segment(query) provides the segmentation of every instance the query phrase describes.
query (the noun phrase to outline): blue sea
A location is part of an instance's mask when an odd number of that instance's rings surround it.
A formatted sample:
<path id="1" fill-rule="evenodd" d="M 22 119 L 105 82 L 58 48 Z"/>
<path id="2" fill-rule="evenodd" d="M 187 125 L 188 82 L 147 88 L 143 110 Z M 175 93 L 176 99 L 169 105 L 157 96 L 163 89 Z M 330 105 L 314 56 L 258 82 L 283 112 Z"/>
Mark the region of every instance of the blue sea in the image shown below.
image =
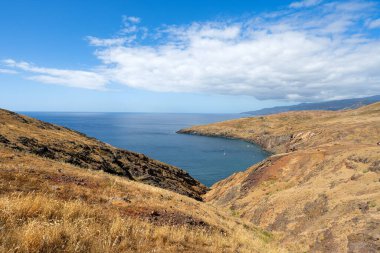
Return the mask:
<path id="1" fill-rule="evenodd" d="M 181 168 L 187 171 L 195 178 L 209 187 L 216 182 L 227 177 L 235 172 L 244 170 L 250 166 L 265 159 L 269 154 L 257 146 L 240 140 L 177 134 L 177 130 L 195 125 L 204 124 L 232 119 L 242 117 L 242 114 L 187 114 L 165 113 L 99 113 L 23 112 L 23 114 L 45 121 L 67 127 L 81 132 L 117 147 L 145 154 L 150 157 Z"/>

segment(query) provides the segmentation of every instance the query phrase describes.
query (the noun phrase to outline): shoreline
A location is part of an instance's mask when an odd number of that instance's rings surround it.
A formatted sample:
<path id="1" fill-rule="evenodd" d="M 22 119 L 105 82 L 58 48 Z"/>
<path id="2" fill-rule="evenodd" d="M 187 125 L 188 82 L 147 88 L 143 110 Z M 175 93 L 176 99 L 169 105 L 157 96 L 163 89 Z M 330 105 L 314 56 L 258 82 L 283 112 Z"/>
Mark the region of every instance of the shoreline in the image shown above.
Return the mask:
<path id="1" fill-rule="evenodd" d="M 271 153 L 267 159 L 214 184 L 204 196 L 205 201 L 224 209 L 237 213 L 255 225 L 281 235 L 283 244 L 290 245 L 299 244 L 303 252 L 316 251 L 325 248 L 335 252 L 352 251 L 357 243 L 375 252 L 380 246 L 376 236 L 380 233 L 380 225 L 375 230 L 373 225 L 378 224 L 378 217 L 380 198 L 380 148 L 378 144 L 380 137 L 380 102 L 354 110 L 336 111 L 311 111 L 291 112 L 255 118 L 245 118 L 182 129 L 178 133 L 234 139 L 238 139 L 256 144 Z"/>
<path id="2" fill-rule="evenodd" d="M 181 134 L 199 136 L 203 136 L 207 137 L 218 138 L 234 140 L 238 140 L 246 142 L 250 144 L 252 144 L 259 147 L 263 150 L 269 154 L 268 158 L 273 155 L 277 155 L 278 153 L 270 149 L 265 145 L 261 143 L 251 139 L 247 139 L 230 135 L 227 135 L 215 133 L 204 133 L 191 130 L 193 127 L 197 127 L 198 126 L 194 126 L 192 127 L 186 128 L 176 131 L 177 134 Z"/>

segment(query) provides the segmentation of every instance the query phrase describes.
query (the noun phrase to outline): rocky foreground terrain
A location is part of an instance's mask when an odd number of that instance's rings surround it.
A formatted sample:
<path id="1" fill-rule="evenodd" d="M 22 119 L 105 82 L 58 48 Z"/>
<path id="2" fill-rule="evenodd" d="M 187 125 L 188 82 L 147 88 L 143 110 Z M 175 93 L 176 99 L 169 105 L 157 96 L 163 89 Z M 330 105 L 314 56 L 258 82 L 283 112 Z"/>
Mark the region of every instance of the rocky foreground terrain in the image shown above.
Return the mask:
<path id="1" fill-rule="evenodd" d="M 276 236 L 234 216 L 229 212 L 200 201 L 202 194 L 206 192 L 206 188 L 182 170 L 149 158 L 144 155 L 122 150 L 62 127 L 46 123 L 5 110 L 0 110 L 0 252 L 142 252 L 211 252 L 288 252 L 278 246 Z"/>
<path id="2" fill-rule="evenodd" d="M 380 252 L 380 102 L 359 109 L 343 111 L 313 111 L 291 112 L 262 117 L 244 118 L 181 130 L 180 133 L 184 133 L 242 139 L 259 145 L 274 154 L 266 160 L 213 185 L 211 190 L 204 196 L 207 202 L 230 211 L 255 225 L 279 235 L 281 243 L 291 249 L 297 243 L 300 250 L 306 252 Z"/>

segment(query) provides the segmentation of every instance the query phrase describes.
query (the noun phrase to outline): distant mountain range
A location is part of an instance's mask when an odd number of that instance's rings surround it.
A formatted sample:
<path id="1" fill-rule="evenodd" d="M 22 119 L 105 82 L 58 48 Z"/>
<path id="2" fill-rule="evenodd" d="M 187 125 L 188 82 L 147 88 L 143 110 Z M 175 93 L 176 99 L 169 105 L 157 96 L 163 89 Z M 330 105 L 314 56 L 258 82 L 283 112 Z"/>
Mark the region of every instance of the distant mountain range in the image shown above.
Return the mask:
<path id="1" fill-rule="evenodd" d="M 243 114 L 248 114 L 257 116 L 258 115 L 266 115 L 273 114 L 290 111 L 313 110 L 329 110 L 333 111 L 345 109 L 355 109 L 365 105 L 371 104 L 380 101 L 380 94 L 375 96 L 368 97 L 351 99 L 337 100 L 330 101 L 315 103 L 303 103 L 295 105 L 287 106 L 280 106 L 269 108 L 265 108 L 258 110 L 253 111 L 243 112 Z"/>

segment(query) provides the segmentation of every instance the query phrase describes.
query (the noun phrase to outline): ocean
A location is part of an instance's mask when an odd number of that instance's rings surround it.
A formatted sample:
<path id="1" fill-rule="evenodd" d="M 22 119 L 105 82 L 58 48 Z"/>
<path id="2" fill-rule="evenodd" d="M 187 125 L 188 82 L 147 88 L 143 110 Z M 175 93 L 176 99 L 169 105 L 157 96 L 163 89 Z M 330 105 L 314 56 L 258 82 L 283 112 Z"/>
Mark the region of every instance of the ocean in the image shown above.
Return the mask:
<path id="1" fill-rule="evenodd" d="M 244 170 L 250 166 L 265 159 L 270 154 L 256 145 L 239 140 L 210 137 L 176 134 L 177 130 L 195 125 L 204 124 L 238 118 L 244 116 L 240 114 L 217 114 L 141 113 L 82 113 L 60 112 L 21 112 L 24 114 L 48 122 L 64 126 L 81 132 L 117 147 L 145 154 L 150 157 L 181 168 L 187 171 L 195 178 L 209 187 L 216 182 L 229 176 L 235 172 Z"/>

